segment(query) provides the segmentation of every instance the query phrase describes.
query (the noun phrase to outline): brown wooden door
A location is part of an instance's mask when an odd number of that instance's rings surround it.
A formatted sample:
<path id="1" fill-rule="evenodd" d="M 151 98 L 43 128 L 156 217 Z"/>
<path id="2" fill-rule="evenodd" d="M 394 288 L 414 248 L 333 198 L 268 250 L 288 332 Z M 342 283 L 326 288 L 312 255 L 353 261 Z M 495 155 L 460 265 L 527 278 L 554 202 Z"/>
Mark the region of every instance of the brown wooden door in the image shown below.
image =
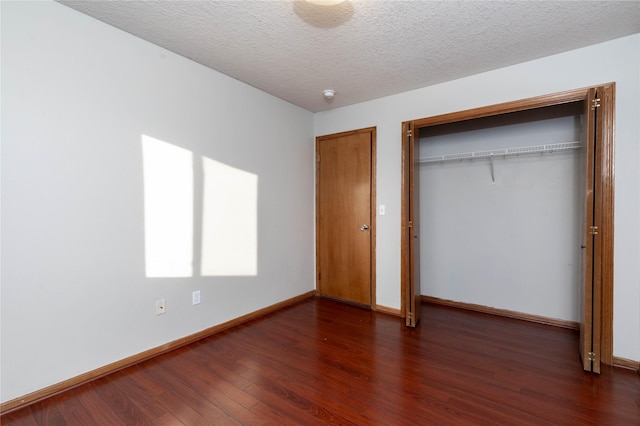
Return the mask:
<path id="1" fill-rule="evenodd" d="M 418 130 L 414 128 L 413 123 L 407 123 L 404 132 L 405 143 L 408 149 L 408 156 L 404 159 L 405 164 L 409 188 L 407 201 L 408 209 L 405 213 L 406 216 L 403 221 L 403 225 L 406 229 L 408 236 L 407 242 L 409 246 L 406 253 L 408 265 L 408 288 L 406 294 L 405 309 L 405 322 L 407 326 L 414 327 L 418 324 L 420 317 L 421 302 L 420 273 L 419 208 L 420 204 L 419 191 L 419 176 L 418 172 L 419 148 L 419 138 L 417 134 Z"/>
<path id="2" fill-rule="evenodd" d="M 583 139 L 584 191 L 584 210 L 585 216 L 583 228 L 582 259 L 581 311 L 580 324 L 580 351 L 584 370 L 596 373 L 600 373 L 600 360 L 601 300 L 601 264 L 600 260 L 602 247 L 598 227 L 601 220 L 602 210 L 597 201 L 603 199 L 600 195 L 601 186 L 597 171 L 601 170 L 602 113 L 603 109 L 599 106 L 598 92 L 597 88 L 590 88 L 584 101 L 583 126 Z"/>
<path id="3" fill-rule="evenodd" d="M 372 212 L 373 145 L 374 129 L 364 130 L 320 137 L 316 140 L 317 162 L 317 192 L 316 196 L 317 224 L 317 291 L 322 295 L 372 307 L 372 239 L 374 224 Z"/>

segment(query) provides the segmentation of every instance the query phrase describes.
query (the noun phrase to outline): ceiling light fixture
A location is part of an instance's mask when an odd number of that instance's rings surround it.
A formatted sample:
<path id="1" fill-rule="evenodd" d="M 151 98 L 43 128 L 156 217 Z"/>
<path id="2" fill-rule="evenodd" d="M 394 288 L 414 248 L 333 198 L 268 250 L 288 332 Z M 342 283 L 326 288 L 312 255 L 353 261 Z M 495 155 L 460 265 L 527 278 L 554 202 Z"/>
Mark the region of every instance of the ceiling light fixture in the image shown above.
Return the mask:
<path id="1" fill-rule="evenodd" d="M 332 6 L 340 4 L 344 2 L 346 0 L 306 0 L 306 2 L 311 4 L 323 6 Z"/>
<path id="2" fill-rule="evenodd" d="M 334 98 L 335 94 L 335 90 L 331 89 L 326 89 L 324 90 L 323 91 L 323 95 L 325 99 L 330 100 Z"/>

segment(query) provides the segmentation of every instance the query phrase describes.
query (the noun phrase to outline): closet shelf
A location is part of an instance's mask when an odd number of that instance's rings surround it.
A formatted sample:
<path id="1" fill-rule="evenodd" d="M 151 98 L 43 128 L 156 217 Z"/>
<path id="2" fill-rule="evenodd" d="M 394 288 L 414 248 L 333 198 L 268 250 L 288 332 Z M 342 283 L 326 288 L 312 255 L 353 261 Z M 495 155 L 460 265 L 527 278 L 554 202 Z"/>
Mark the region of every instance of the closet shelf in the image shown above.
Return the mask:
<path id="1" fill-rule="evenodd" d="M 582 148 L 582 143 L 578 141 L 576 142 L 570 142 L 522 147 L 499 149 L 492 150 L 471 152 L 419 158 L 418 162 L 422 164 L 434 164 L 458 161 L 462 161 L 480 159 L 492 159 L 498 157 L 503 158 L 535 154 L 563 152 Z"/>

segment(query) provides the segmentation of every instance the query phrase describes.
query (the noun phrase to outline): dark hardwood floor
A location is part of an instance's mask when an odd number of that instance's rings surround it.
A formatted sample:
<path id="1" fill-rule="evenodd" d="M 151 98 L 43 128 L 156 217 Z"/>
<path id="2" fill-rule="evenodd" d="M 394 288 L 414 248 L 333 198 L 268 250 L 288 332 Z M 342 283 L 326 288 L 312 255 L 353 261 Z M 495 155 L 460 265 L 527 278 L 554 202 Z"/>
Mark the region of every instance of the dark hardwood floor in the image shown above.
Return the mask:
<path id="1" fill-rule="evenodd" d="M 162 425 L 291 424 L 480 425 L 640 425 L 640 377 L 633 371 L 605 366 L 600 376 L 582 372 L 578 353 L 578 336 L 574 331 L 429 304 L 423 305 L 421 325 L 415 329 L 405 328 L 401 319 L 325 299 L 313 298 L 124 370 L 3 416 L 2 425 Z"/>

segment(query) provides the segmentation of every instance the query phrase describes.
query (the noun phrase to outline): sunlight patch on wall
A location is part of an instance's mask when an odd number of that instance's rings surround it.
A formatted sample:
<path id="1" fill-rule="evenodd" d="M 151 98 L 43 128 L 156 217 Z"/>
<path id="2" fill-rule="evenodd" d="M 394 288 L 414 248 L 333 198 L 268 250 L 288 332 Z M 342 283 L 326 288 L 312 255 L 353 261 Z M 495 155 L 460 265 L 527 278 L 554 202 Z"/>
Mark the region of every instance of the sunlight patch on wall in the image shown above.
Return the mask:
<path id="1" fill-rule="evenodd" d="M 193 253 L 193 208 L 194 204 L 193 167 L 193 155 L 190 151 L 142 134 L 144 190 L 146 277 L 189 277 L 193 275 L 192 265 Z"/>
<path id="2" fill-rule="evenodd" d="M 229 166 L 203 156 L 204 185 L 201 275 L 206 276 L 257 276 L 257 206 L 258 176 Z"/>
<path id="3" fill-rule="evenodd" d="M 201 164 L 191 151 L 142 134 L 144 190 L 145 270 L 147 277 L 191 277 L 198 273 L 202 276 L 257 276 L 258 178 L 256 174 L 244 171 L 206 157 L 201 157 Z M 202 199 L 202 225 L 194 220 L 195 205 Z M 194 270 L 194 256 L 198 255 L 197 248 L 201 248 L 200 271 Z M 202 193 L 194 194 L 195 188 L 202 187 Z M 202 175 L 196 169 L 202 166 Z"/>

